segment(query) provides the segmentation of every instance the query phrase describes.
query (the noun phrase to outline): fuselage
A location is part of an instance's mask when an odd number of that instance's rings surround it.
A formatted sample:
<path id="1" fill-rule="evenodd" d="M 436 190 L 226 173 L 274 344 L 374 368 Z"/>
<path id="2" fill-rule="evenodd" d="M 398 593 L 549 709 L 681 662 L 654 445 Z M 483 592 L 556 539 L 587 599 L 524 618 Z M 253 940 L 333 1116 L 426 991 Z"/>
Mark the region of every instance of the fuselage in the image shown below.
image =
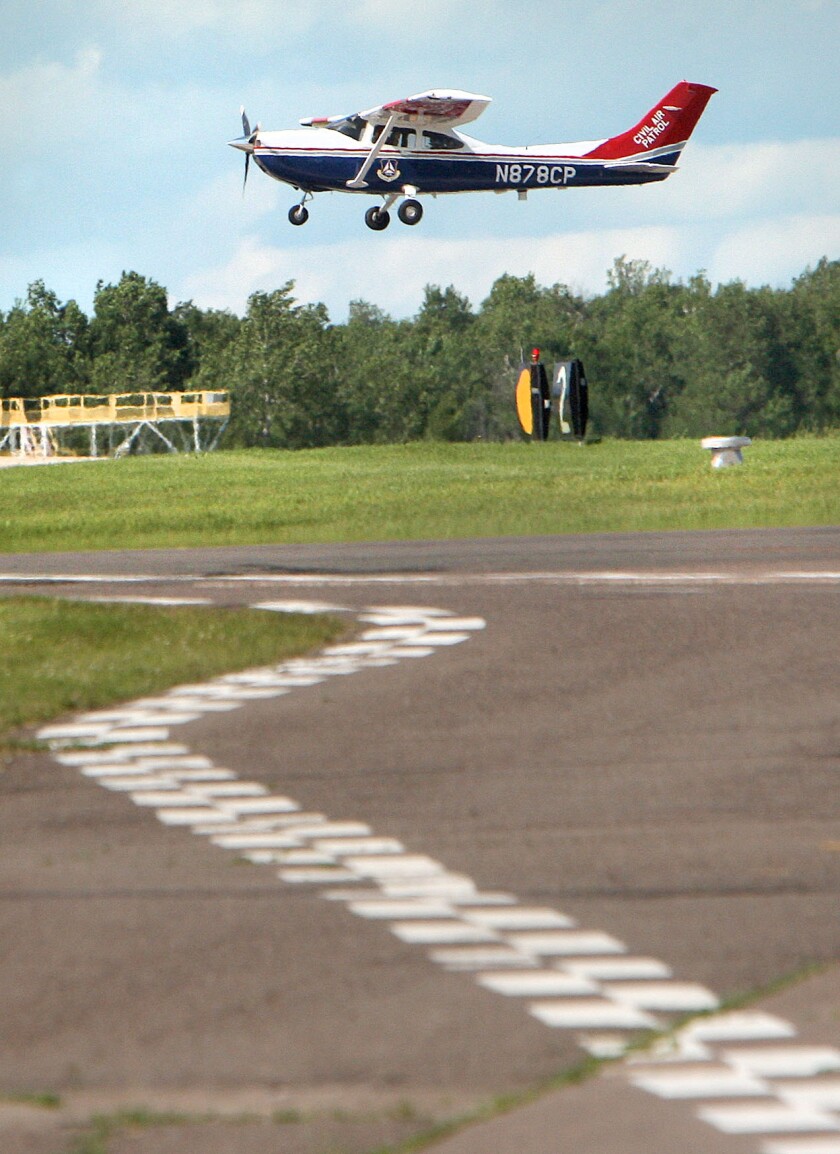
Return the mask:
<path id="1" fill-rule="evenodd" d="M 358 136 L 331 128 L 307 128 L 257 134 L 253 147 L 253 160 L 267 175 L 308 192 L 335 190 L 389 195 L 410 188 L 413 195 L 481 191 L 525 191 L 535 189 L 637 184 L 666 179 L 676 164 L 684 142 L 655 149 L 648 144 L 636 155 L 614 160 L 586 157 L 605 142 L 589 141 L 567 144 L 514 147 L 487 144 L 452 129 L 445 132 L 411 128 L 395 128 L 364 177 L 364 188 L 349 188 L 376 141 L 376 126 L 358 125 Z"/>

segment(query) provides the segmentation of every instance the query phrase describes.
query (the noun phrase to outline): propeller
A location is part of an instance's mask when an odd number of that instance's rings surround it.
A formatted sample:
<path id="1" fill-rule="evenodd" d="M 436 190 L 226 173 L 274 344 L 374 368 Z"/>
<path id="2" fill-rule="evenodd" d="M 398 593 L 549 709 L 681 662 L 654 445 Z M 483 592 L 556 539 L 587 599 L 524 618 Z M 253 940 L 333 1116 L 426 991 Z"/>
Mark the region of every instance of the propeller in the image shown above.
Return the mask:
<path id="1" fill-rule="evenodd" d="M 243 196 L 247 182 L 250 161 L 261 126 L 258 122 L 252 129 L 243 105 L 240 110 L 244 137 L 228 142 L 230 146 L 245 152 L 246 156 L 243 186 Z"/>

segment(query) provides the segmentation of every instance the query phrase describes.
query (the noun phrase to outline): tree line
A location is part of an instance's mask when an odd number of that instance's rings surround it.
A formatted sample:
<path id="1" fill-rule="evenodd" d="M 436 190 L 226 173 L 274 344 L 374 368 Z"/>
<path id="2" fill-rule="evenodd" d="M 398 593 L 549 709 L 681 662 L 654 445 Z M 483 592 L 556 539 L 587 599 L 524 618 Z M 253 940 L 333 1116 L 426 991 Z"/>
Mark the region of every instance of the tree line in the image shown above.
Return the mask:
<path id="1" fill-rule="evenodd" d="M 590 385 L 590 431 L 627 438 L 697 437 L 710 433 L 776 437 L 835 429 L 840 425 L 840 261 L 822 260 L 783 289 L 751 288 L 739 281 L 713 287 L 702 272 L 685 283 L 641 260 L 617 259 L 601 296 L 583 297 L 562 284 L 541 287 L 532 276 L 501 275 L 477 310 L 453 287 L 427 286 L 419 311 L 410 319 L 394 319 L 374 304 L 354 300 L 345 323 L 331 324 L 325 305 L 298 303 L 292 281 L 273 291 L 252 294 L 244 317 L 183 302 L 170 307 L 165 288 L 136 272 L 124 272 L 117 284 L 98 283 L 90 318 L 73 300 L 63 303 L 39 280 L 0 320 L 0 397 L 228 389 L 234 404 L 224 444 L 292 448 L 418 440 L 502 440 L 519 436 L 512 397 L 520 363 L 533 346 L 541 347 L 544 363 L 579 357 L 584 363 Z"/>

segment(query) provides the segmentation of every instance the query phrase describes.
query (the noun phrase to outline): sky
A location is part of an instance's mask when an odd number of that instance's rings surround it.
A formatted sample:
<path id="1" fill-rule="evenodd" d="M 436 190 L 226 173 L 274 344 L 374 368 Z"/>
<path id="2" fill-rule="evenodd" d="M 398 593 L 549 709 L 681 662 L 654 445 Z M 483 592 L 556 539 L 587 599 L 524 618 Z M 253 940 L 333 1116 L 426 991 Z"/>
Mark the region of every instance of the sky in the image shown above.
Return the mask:
<path id="1" fill-rule="evenodd" d="M 453 286 L 478 308 L 499 275 L 534 276 L 543 285 L 561 283 L 587 296 L 601 293 L 616 257 L 645 260 L 684 281 L 702 269 L 714 284 L 735 280 L 784 287 L 822 257 L 840 257 L 840 0 L 355 0 L 4 0 L 0 60 L 0 311 L 8 311 L 36 279 L 91 314 L 97 282 L 116 283 L 123 271 L 133 270 L 166 287 L 170 300 L 245 313 L 249 295 L 294 281 L 298 301 L 326 303 L 332 321 L 342 323 L 352 300 L 366 300 L 398 318 L 417 314 L 425 285 Z M 266 130 L 296 127 L 301 117 L 350 113 L 432 88 L 458 88 L 492 97 L 490 107 L 466 131 L 486 142 L 514 145 L 604 138 L 630 127 L 681 78 L 718 88 L 685 151 L 678 173 L 649 187 L 533 192 L 526 201 L 488 193 L 427 199 L 422 223 L 374 234 L 362 222 L 369 198 L 332 193 L 315 196 L 306 226 L 294 228 L 286 215 L 300 195 L 252 168 L 243 197 L 244 156 L 225 144 L 241 134 L 240 105 Z"/>

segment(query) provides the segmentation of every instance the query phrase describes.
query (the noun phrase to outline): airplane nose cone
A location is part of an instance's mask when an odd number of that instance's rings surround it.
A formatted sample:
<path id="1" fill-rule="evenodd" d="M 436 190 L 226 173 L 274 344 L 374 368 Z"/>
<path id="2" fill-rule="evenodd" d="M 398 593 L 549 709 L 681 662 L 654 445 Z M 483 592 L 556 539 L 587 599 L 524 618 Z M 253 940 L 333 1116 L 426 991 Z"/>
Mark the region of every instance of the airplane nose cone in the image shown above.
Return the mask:
<path id="1" fill-rule="evenodd" d="M 228 142 L 229 146 L 242 151 L 248 154 L 252 154 L 254 150 L 254 143 L 249 137 L 242 137 Z"/>

